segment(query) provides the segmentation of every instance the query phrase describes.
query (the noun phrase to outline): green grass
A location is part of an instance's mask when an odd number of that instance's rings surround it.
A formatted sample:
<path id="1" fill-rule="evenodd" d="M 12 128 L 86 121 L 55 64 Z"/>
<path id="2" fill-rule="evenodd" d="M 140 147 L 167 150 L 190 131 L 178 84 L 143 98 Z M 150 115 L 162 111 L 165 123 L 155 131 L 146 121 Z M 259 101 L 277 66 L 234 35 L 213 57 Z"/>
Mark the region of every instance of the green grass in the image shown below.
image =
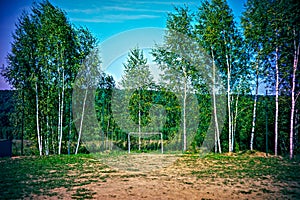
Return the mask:
<path id="1" fill-rule="evenodd" d="M 105 175 L 100 171 L 108 167 L 96 160 L 95 161 L 91 155 L 63 155 L 61 156 L 28 157 L 25 157 L 12 159 L 4 158 L 0 159 L 0 190 L 1 198 L 8 199 L 22 199 L 28 197 L 32 194 L 40 194 L 52 196 L 56 196 L 57 193 L 50 192 L 53 189 L 62 187 L 70 190 L 76 186 L 83 186 L 95 182 L 99 179 L 105 180 Z M 84 194 L 84 198 L 91 198 L 94 193 L 85 191 Z M 74 198 L 77 196 L 82 198 L 82 191 L 80 191 L 75 194 Z"/>
<path id="2" fill-rule="evenodd" d="M 111 173 L 118 172 L 99 162 L 101 157 L 105 159 L 107 155 L 96 154 L 80 155 L 42 156 L 13 158 L 0 158 L 0 192 L 1 198 L 8 199 L 17 199 L 32 198 L 32 194 L 37 195 L 59 196 L 59 194 L 52 189 L 59 188 L 63 188 L 70 192 L 73 199 L 91 199 L 96 193 L 84 187 L 95 182 L 99 183 L 108 181 L 107 179 L 112 178 Z M 181 172 L 180 176 L 196 176 L 196 178 L 213 180 L 219 178 L 225 178 L 221 184 L 230 185 L 234 182 L 238 183 L 242 185 L 250 179 L 259 180 L 267 180 L 271 178 L 277 182 L 295 182 L 294 187 L 299 191 L 300 177 L 300 161 L 291 161 L 287 159 L 271 157 L 257 157 L 247 154 L 230 156 L 222 154 L 210 154 L 203 158 L 196 154 L 185 154 L 176 161 L 172 167 L 178 167 Z M 123 174 L 121 178 L 128 178 L 137 176 L 143 179 L 147 174 L 142 175 L 130 174 Z M 284 188 L 281 193 L 296 196 L 293 188 L 288 189 Z M 262 188 L 260 193 L 272 193 L 268 189 Z M 248 191 L 244 190 L 240 192 L 247 194 L 253 191 Z M 108 155 L 114 157 L 120 156 L 119 154 Z M 192 183 L 186 182 L 187 186 Z"/>
<path id="3" fill-rule="evenodd" d="M 189 167 L 195 169 L 190 172 L 200 178 L 204 177 L 209 178 L 233 178 L 231 177 L 242 179 L 246 178 L 261 179 L 267 179 L 271 178 L 278 181 L 294 181 L 300 183 L 300 165 L 299 161 L 291 161 L 287 159 L 283 159 L 278 157 L 258 157 L 247 155 L 241 155 L 229 156 L 221 154 L 210 154 L 203 158 L 200 158 L 194 155 L 192 156 L 186 156 L 185 161 L 186 163 L 190 163 Z M 197 166 L 197 161 L 199 162 L 201 159 L 201 163 L 204 167 Z"/>
<path id="4" fill-rule="evenodd" d="M 89 190 L 84 188 L 80 188 L 78 189 L 77 189 L 75 194 L 72 195 L 72 198 L 75 199 L 93 199 L 93 195 L 97 193 L 93 192 L 92 192 Z"/>

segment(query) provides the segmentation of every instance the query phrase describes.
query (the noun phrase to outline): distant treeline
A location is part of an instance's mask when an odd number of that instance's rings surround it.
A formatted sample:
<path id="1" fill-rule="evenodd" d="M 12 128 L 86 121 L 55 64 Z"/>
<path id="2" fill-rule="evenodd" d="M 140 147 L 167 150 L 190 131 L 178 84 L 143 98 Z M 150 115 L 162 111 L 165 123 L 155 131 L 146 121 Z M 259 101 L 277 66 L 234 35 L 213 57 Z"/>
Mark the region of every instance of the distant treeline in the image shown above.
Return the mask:
<path id="1" fill-rule="evenodd" d="M 142 50 L 138 48 L 138 44 L 129 51 L 127 60 L 123 65 L 124 70 L 120 82 L 116 83 L 113 77 L 102 71 L 102 60 L 97 40 L 88 29 L 74 26 L 68 19 L 66 12 L 46 1 L 34 3 L 29 14 L 24 12 L 20 17 L 13 35 L 11 50 L 7 56 L 8 64 L 1 73 L 16 90 L 13 95 L 3 93 L 1 117 L 1 137 L 26 139 L 35 142 L 38 155 L 86 152 L 83 141 L 89 139 L 103 142 L 93 144 L 93 148 L 108 148 L 109 138 L 122 148 L 126 148 L 124 143 L 130 130 L 124 126 L 130 124 L 129 117 L 135 124 L 140 136 L 144 125 L 152 121 L 149 115 L 153 102 L 161 105 L 166 109 L 167 119 L 161 131 L 167 143 L 171 138 L 175 138 L 174 146 L 179 146 L 182 151 L 198 149 L 206 137 L 208 125 L 212 124 L 210 143 L 214 146 L 214 153 L 231 152 L 248 149 L 274 152 L 275 155 L 289 153 L 290 160 L 299 152 L 300 64 L 299 60 L 300 44 L 300 1 L 290 0 L 248 0 L 238 26 L 232 11 L 226 0 L 203 0 L 196 11 L 192 12 L 187 5 L 174 7 L 174 11 L 167 14 L 163 44 L 151 46 L 152 61 L 164 72 L 159 74 L 159 83 L 155 82 L 150 70 L 149 64 Z M 130 116 L 121 116 L 118 122 L 112 107 L 112 93 L 116 88 L 135 91 L 132 95 L 120 93 L 117 105 L 120 112 L 129 106 Z M 263 85 L 270 95 L 260 96 L 258 92 Z M 188 100 L 190 94 L 195 94 L 198 99 L 198 104 Z M 199 126 L 191 131 L 190 126 L 196 120 Z M 141 150 L 141 137 L 138 136 L 138 150 Z M 180 94 L 178 102 L 171 92 Z M 217 97 L 222 94 L 225 99 L 222 103 Z M 194 116 L 191 107 L 200 113 Z M 190 134 L 195 135 L 191 142 Z M 123 101 L 129 102 L 124 106 Z M 97 116 L 93 116 L 95 109 Z"/>
<path id="2" fill-rule="evenodd" d="M 268 134 L 268 147 L 270 153 L 274 153 L 274 125 L 275 95 L 268 96 L 259 96 L 258 101 L 257 129 L 255 138 L 254 149 L 261 151 L 266 151 L 266 130 Z M 127 133 L 122 131 L 114 121 L 110 106 L 111 102 L 111 95 L 109 90 L 98 89 L 96 94 L 95 103 L 96 112 L 99 124 L 103 127 L 103 131 L 106 137 L 113 140 L 115 145 L 124 150 L 127 150 Z M 15 113 L 15 107 L 18 100 L 15 98 L 18 92 L 14 90 L 5 90 L 0 92 L 0 139 L 14 139 L 21 140 L 21 121 L 14 121 L 15 115 L 19 115 L 22 113 Z M 238 116 L 237 121 L 237 125 L 235 139 L 236 141 L 234 151 L 238 152 L 249 149 L 249 143 L 252 124 L 251 124 L 253 104 L 253 100 L 254 96 L 248 95 L 240 96 L 241 106 L 241 111 Z M 203 141 L 211 121 L 212 109 L 210 96 L 204 95 L 198 95 L 199 111 L 199 123 L 197 133 L 192 144 L 188 149 L 192 151 L 197 150 Z M 167 105 L 169 112 L 167 115 L 167 120 L 161 131 L 165 140 L 170 139 L 179 128 L 180 124 L 180 108 L 172 109 L 177 102 L 169 98 L 161 98 L 159 102 L 152 103 L 161 103 Z M 288 123 L 289 111 L 286 103 L 289 97 L 280 97 L 280 107 L 281 115 L 286 117 L 280 118 L 279 123 L 280 138 L 279 143 L 279 154 L 288 154 L 288 145 L 289 141 L 288 134 Z M 222 148 L 226 149 L 228 146 L 228 132 L 225 121 L 224 127 L 221 133 Z M 298 154 L 300 150 L 300 140 L 299 136 L 300 132 L 299 123 L 295 133 L 295 153 Z M 71 151 L 74 152 L 77 139 L 77 134 L 73 134 L 72 138 L 64 137 L 66 140 L 71 139 Z M 24 133 L 24 141 L 32 140 L 35 135 L 29 130 Z M 149 101 L 149 96 L 156 97 L 163 94 L 161 92 L 149 91 L 147 95 Z M 149 113 L 149 109 L 145 109 L 145 112 L 142 117 L 145 124 L 147 123 Z M 63 145 L 63 153 L 68 153 L 68 145 Z M 296 121 L 300 122 L 300 113 L 296 113 Z M 107 95 L 103 104 L 102 94 L 104 91 Z M 83 146 L 79 152 L 88 152 Z M 104 117 L 102 119 L 102 113 L 104 113 Z M 22 148 L 19 144 L 18 148 Z M 135 120 L 138 118 L 135 115 Z M 265 121 L 268 117 L 268 122 Z M 17 152 L 22 152 L 18 149 Z"/>

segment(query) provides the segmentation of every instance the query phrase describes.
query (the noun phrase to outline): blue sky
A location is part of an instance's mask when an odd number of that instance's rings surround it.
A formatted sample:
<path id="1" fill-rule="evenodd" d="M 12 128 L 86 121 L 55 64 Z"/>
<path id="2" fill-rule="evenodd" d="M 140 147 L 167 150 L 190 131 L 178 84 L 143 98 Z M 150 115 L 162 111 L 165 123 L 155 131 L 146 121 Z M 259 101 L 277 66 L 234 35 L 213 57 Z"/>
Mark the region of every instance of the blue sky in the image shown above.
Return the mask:
<path id="1" fill-rule="evenodd" d="M 98 39 L 100 43 L 105 40 L 114 35 L 132 29 L 147 27 L 151 27 L 164 28 L 168 11 L 169 12 L 173 12 L 173 6 L 188 5 L 191 11 L 195 11 L 200 4 L 200 0 L 147 0 L 84 0 L 50 0 L 51 3 L 65 11 L 70 22 L 77 26 L 86 26 Z M 14 31 L 17 20 L 23 10 L 29 11 L 34 0 L 1 0 L 0 5 L 0 66 L 7 64 L 5 57 L 10 50 L 10 44 L 12 41 L 11 35 Z M 229 5 L 233 9 L 234 13 L 237 18 L 241 13 L 245 0 L 228 0 Z M 3 77 L 0 77 L 0 90 L 9 89 L 8 84 L 4 81 Z"/>

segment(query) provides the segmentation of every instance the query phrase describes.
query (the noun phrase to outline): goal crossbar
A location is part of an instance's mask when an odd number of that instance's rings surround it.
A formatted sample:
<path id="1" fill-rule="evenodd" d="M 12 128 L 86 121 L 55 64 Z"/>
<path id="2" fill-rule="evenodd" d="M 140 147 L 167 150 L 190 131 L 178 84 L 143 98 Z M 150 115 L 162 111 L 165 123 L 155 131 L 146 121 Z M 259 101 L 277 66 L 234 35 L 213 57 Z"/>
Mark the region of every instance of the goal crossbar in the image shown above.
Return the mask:
<path id="1" fill-rule="evenodd" d="M 160 135 L 161 148 L 161 152 L 163 155 L 163 134 L 160 132 L 139 132 L 141 133 L 137 132 L 132 132 L 128 133 L 128 153 L 130 153 L 131 144 L 130 139 L 130 135 Z"/>

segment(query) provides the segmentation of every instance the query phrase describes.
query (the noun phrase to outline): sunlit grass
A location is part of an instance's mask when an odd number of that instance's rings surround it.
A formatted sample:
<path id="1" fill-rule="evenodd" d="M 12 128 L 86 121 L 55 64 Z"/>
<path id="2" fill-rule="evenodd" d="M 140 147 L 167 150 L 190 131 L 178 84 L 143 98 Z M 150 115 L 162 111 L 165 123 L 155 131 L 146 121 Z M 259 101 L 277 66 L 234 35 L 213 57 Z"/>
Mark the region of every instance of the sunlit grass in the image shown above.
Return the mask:
<path id="1" fill-rule="evenodd" d="M 63 155 L 43 156 L 12 158 L 0 158 L 0 190 L 1 198 L 8 199 L 15 199 L 32 198 L 33 194 L 38 196 L 40 195 L 55 196 L 60 195 L 53 189 L 62 188 L 71 193 L 72 198 L 85 199 L 91 199 L 96 193 L 84 186 L 94 183 L 102 183 L 113 177 L 117 176 L 118 171 L 102 163 L 100 158 L 104 158 L 108 156 L 127 156 L 123 153 L 111 153 L 113 154 Z M 197 154 L 184 154 L 174 163 L 170 167 L 179 169 L 179 176 L 193 176 L 198 178 L 212 181 L 222 179 L 224 180 L 218 184 L 229 185 L 236 183 L 242 185 L 246 184 L 248 179 L 255 180 L 267 180 L 271 179 L 280 182 L 292 181 L 298 183 L 300 182 L 300 165 L 299 161 L 291 161 L 287 159 L 276 157 L 261 157 L 245 153 L 247 154 L 236 154 L 232 155 L 222 154 L 209 154 L 205 157 L 201 157 Z M 142 178 L 148 174 L 129 174 L 120 175 L 121 178 L 139 177 Z M 284 189 L 282 193 L 290 195 L 295 195 L 292 190 Z M 262 188 L 261 193 L 271 193 L 268 189 Z M 243 190 L 242 193 L 248 194 L 253 191 Z M 192 184 L 190 181 L 185 184 Z"/>
<path id="2" fill-rule="evenodd" d="M 242 179 L 246 178 L 263 179 L 267 179 L 270 177 L 279 181 L 282 180 L 287 180 L 300 182 L 300 166 L 299 161 L 292 161 L 278 157 L 263 157 L 253 156 L 250 154 L 240 155 L 236 154 L 232 156 L 221 154 L 210 154 L 203 158 L 200 158 L 194 155 L 185 157 L 186 163 L 194 163 L 189 165 L 190 168 L 195 169 L 190 173 L 195 174 L 200 178 L 206 177 L 221 178 L 238 178 Z"/>
<path id="3" fill-rule="evenodd" d="M 29 157 L 9 159 L 0 159 L 1 166 L 0 175 L 0 188 L 1 198 L 8 199 L 21 199 L 28 197 L 32 194 L 40 194 L 52 196 L 56 196 L 56 193 L 51 192 L 52 189 L 64 187 L 69 190 L 76 186 L 83 186 L 97 181 L 102 175 L 101 171 L 107 167 L 96 160 L 95 161 L 91 155 L 73 155 L 71 156 L 64 155 L 60 156 Z M 86 192 L 85 198 L 88 198 L 87 194 L 94 194 Z"/>

